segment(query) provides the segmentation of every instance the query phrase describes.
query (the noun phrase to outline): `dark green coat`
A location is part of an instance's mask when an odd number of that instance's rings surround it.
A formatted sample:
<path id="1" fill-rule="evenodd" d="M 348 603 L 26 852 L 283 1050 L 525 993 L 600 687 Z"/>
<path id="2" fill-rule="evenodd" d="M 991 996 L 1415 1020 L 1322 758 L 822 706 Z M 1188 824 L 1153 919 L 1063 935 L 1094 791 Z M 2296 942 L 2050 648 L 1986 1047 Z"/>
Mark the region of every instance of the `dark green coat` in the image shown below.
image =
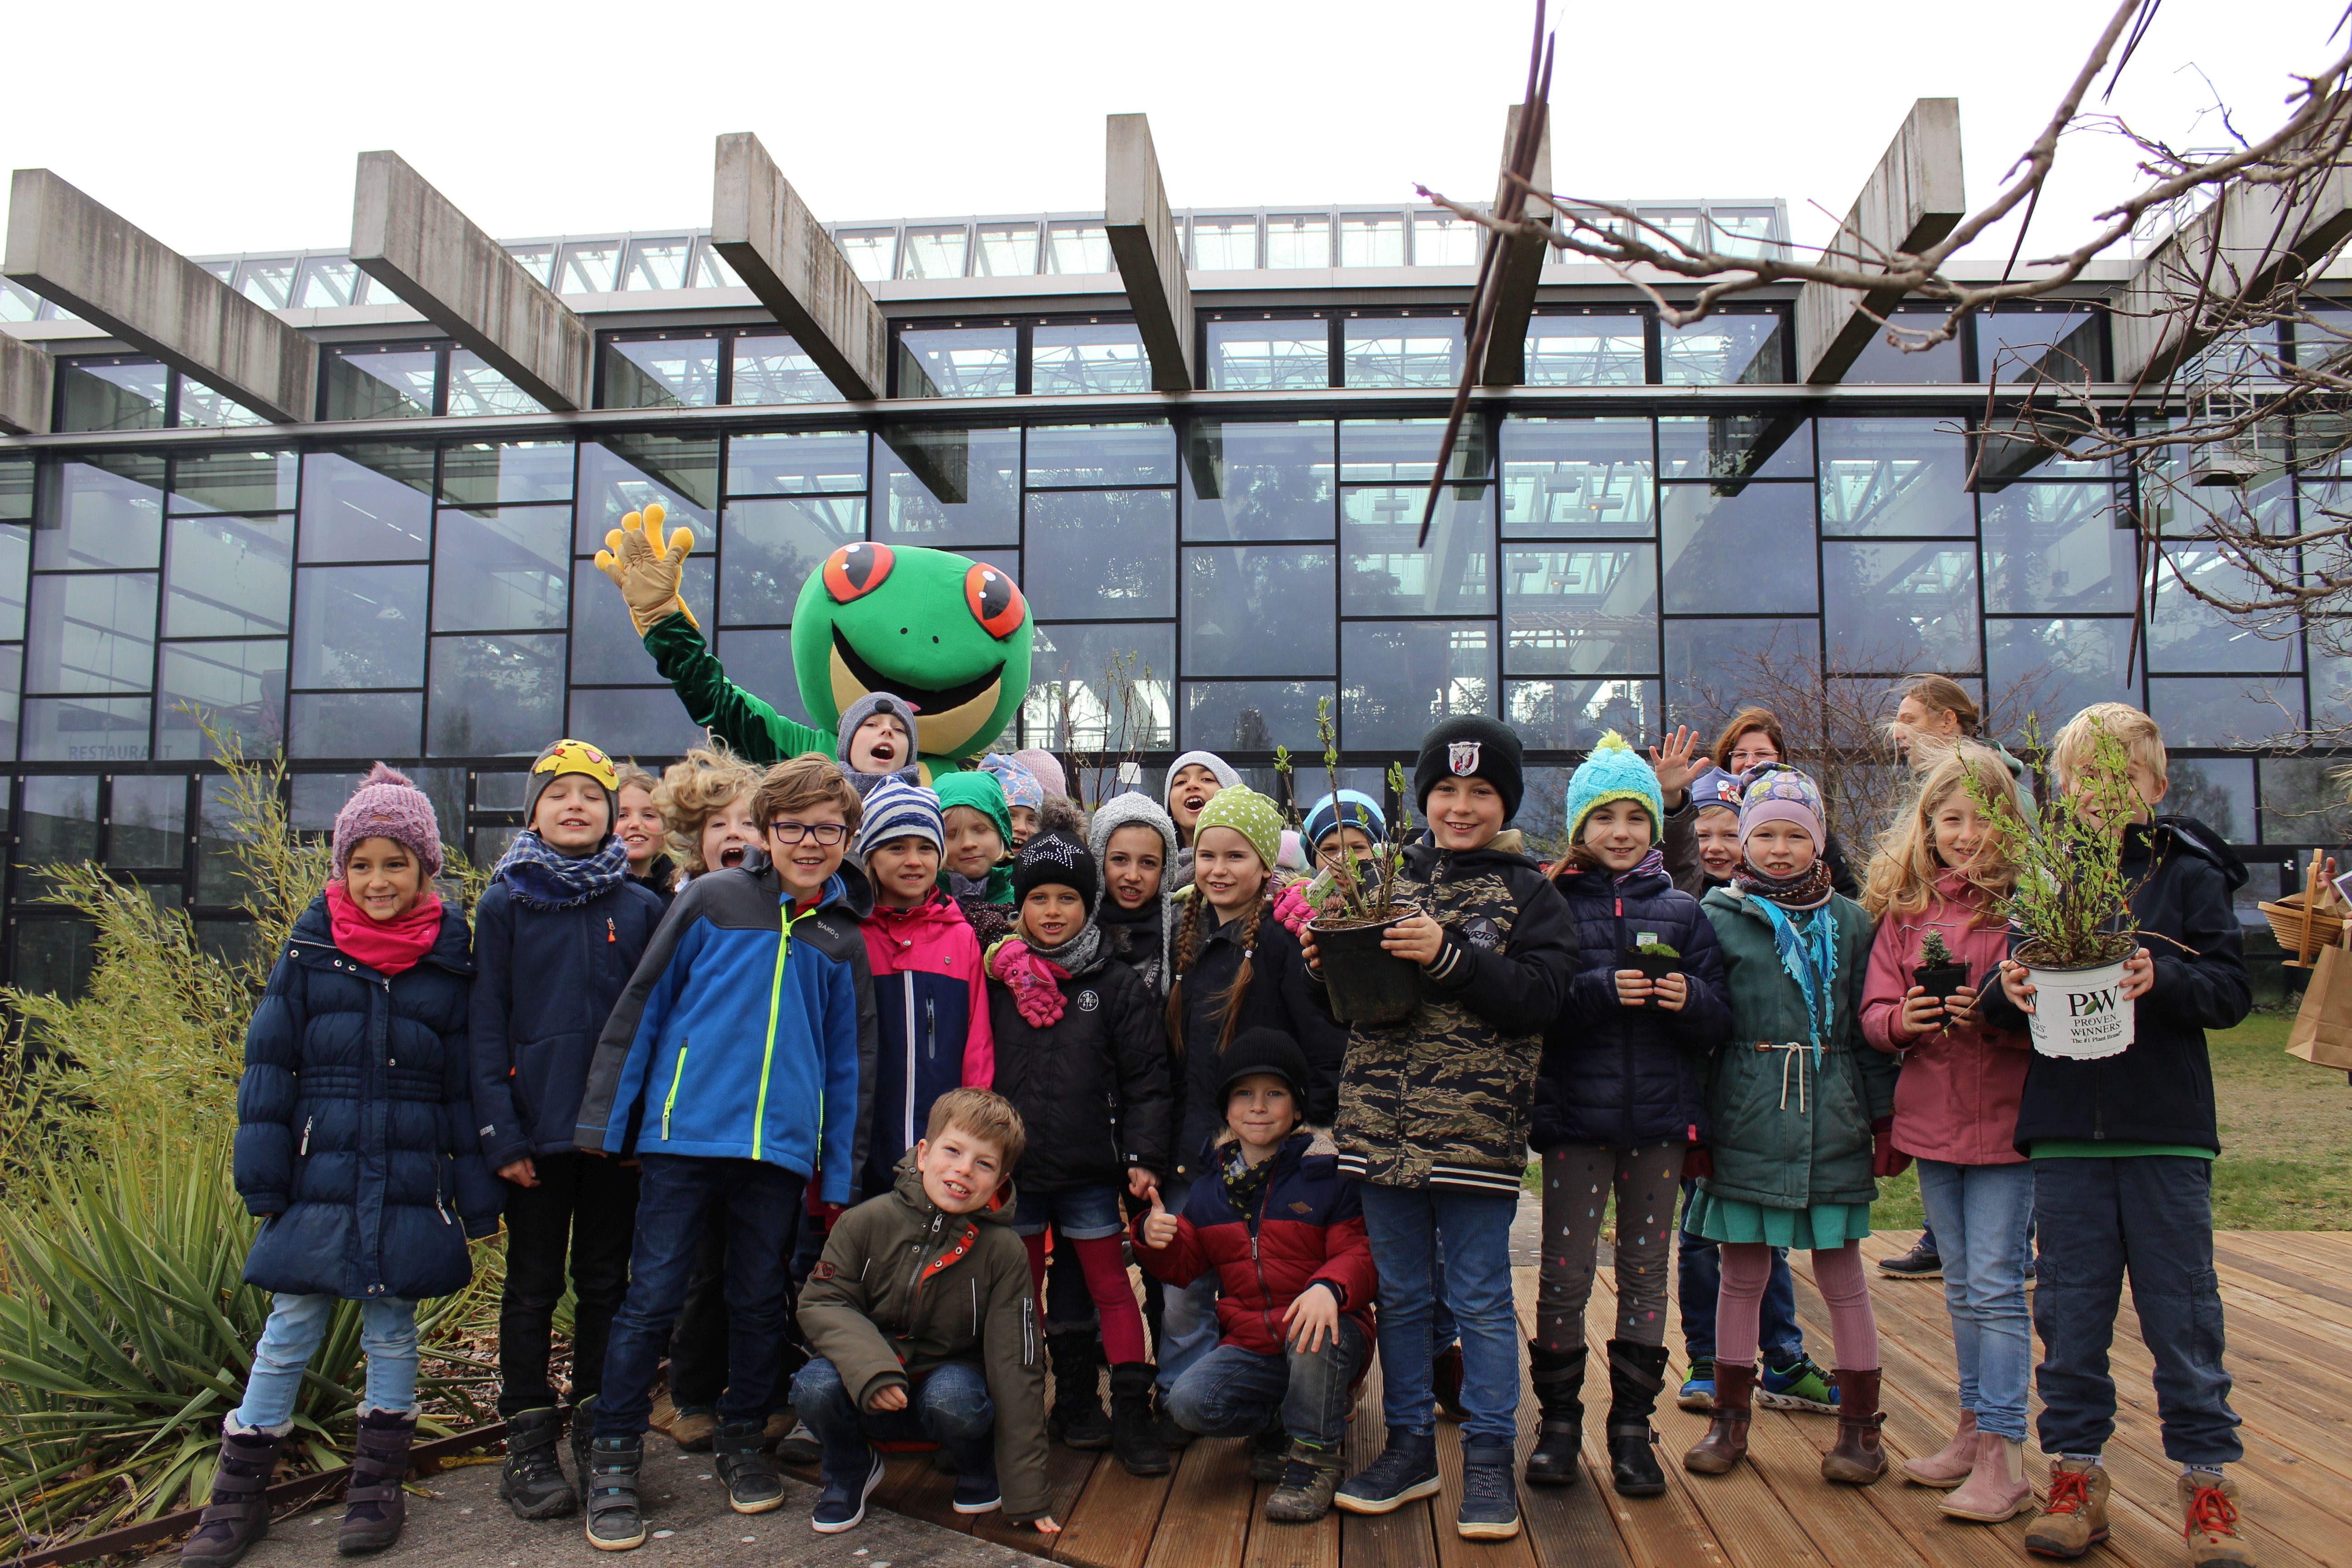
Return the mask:
<path id="1" fill-rule="evenodd" d="M 1874 1200 L 1871 1122 L 1892 1114 L 1896 1063 L 1863 1040 L 1857 1018 L 1874 924 L 1858 904 L 1835 894 L 1831 904 L 1838 924 L 1832 1032 L 1818 1072 L 1810 1053 L 1759 1048 L 1759 1042 L 1807 1041 L 1810 1028 L 1803 994 L 1776 952 L 1769 917 L 1748 898 L 1727 887 L 1708 891 L 1702 904 L 1721 944 L 1733 1034 L 1710 1055 L 1705 1089 L 1714 1173 L 1701 1182 L 1712 1195 L 1789 1210 L 1825 1203 L 1866 1204 Z"/>

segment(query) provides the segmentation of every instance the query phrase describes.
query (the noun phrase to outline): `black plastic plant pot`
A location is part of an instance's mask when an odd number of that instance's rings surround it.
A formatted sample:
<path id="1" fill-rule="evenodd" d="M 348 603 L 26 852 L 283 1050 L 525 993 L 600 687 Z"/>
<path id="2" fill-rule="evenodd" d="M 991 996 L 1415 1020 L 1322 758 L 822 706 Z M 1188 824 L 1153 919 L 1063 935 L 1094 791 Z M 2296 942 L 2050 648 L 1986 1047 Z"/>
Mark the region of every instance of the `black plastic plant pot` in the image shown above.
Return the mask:
<path id="1" fill-rule="evenodd" d="M 1618 966 L 1622 970 L 1639 970 L 1653 985 L 1666 976 L 1682 972 L 1683 961 L 1678 957 L 1643 952 L 1637 949 L 1621 949 Z"/>
<path id="2" fill-rule="evenodd" d="M 1940 965 L 1923 965 L 1916 967 L 1913 972 L 1915 984 L 1922 987 L 1928 996 L 1938 1001 L 1948 1001 L 1954 993 L 1968 984 L 1969 966 L 1963 963 Z"/>
<path id="3" fill-rule="evenodd" d="M 1381 948 L 1381 937 L 1406 916 L 1379 922 L 1328 928 L 1317 921 L 1312 927 L 1325 987 L 1335 1016 L 1343 1023 L 1379 1026 L 1392 1025 L 1409 1018 L 1420 1005 L 1421 975 L 1417 965 Z"/>

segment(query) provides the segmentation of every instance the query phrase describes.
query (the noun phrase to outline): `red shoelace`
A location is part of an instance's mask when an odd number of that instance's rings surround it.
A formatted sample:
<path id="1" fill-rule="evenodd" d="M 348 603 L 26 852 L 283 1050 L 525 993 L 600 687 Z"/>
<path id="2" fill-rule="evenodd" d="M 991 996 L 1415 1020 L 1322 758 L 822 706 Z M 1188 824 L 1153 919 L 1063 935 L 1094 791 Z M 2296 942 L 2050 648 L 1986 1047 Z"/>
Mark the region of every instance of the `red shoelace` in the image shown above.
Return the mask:
<path id="1" fill-rule="evenodd" d="M 2089 1471 L 2059 1470 L 2052 1479 L 2045 1515 L 2071 1514 L 2079 1511 L 2089 1506 Z"/>
<path id="2" fill-rule="evenodd" d="M 2195 1489 L 2187 1511 L 2184 1539 L 2201 1530 L 2210 1541 L 2233 1537 L 2237 1513 L 2234 1503 L 2218 1486 L 2201 1485 Z"/>

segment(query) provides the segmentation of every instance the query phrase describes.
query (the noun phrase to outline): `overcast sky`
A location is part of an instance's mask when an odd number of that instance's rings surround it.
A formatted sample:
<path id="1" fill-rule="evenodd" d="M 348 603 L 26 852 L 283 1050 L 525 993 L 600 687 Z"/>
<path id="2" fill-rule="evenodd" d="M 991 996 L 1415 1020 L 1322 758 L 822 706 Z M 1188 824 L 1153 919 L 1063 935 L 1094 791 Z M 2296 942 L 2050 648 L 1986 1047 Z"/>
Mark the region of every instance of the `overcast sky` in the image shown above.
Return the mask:
<path id="1" fill-rule="evenodd" d="M 1505 110 L 1522 88 L 1532 1 L 1194 0 L 1149 5 L 1068 0 L 557 5 L 414 0 L 256 9 L 137 4 L 17 6 L 5 25 L 0 151 L 9 167 L 47 166 L 173 247 L 195 254 L 347 244 L 354 155 L 394 148 L 478 223 L 501 237 L 709 225 L 713 136 L 752 130 L 825 220 L 1101 208 L 1104 115 L 1147 111 L 1175 205 L 1411 201 L 1415 181 L 1475 200 L 1491 195 Z M 1788 198 L 1800 238 L 1824 238 L 1832 224 L 1810 205 L 1843 214 L 1914 98 L 1960 99 L 1969 201 L 1983 202 L 2039 127 L 2107 13 L 2107 0 L 1987 0 L 1966 9 L 1857 0 L 1600 5 L 1557 3 L 1552 166 L 1558 189 L 1581 196 Z M 2196 146 L 2221 142 L 2215 92 L 2250 134 L 2276 123 L 2291 70 L 2324 64 L 2345 0 L 2168 0 L 2109 106 L 2143 130 Z M 2028 251 L 2079 235 L 2130 171 L 2114 137 L 2084 133 L 2063 159 Z"/>

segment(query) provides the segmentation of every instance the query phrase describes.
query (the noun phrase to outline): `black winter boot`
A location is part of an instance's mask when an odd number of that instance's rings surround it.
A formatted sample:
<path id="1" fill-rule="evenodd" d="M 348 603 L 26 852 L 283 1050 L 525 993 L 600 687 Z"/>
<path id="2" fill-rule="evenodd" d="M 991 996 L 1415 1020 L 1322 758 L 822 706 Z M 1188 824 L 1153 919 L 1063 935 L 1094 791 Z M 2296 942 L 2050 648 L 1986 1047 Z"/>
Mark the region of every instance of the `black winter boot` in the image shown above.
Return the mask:
<path id="1" fill-rule="evenodd" d="M 569 1420 L 569 1445 L 573 1463 L 573 1473 L 578 1479 L 580 1491 L 584 1492 L 590 1469 L 596 1395 L 591 1395 L 572 1405 Z"/>
<path id="2" fill-rule="evenodd" d="M 591 1471 L 583 1480 L 586 1538 L 591 1545 L 603 1552 L 634 1549 L 645 1541 L 646 1533 L 639 1506 L 638 1481 L 643 1457 L 642 1436 L 596 1437 L 592 1444 Z"/>
<path id="3" fill-rule="evenodd" d="M 1525 1479 L 1530 1485 L 1559 1486 L 1572 1484 L 1579 1477 L 1583 1409 L 1581 1393 L 1587 1365 L 1588 1347 L 1581 1343 L 1568 1351 L 1551 1350 L 1529 1342 L 1530 1384 L 1542 1415 L 1538 1444 L 1526 1461 Z"/>
<path id="4" fill-rule="evenodd" d="M 375 1410 L 365 1415 L 360 1422 L 345 1498 L 347 1510 L 336 1541 L 339 1553 L 348 1556 L 381 1551 L 397 1542 L 404 1522 L 404 1482 L 415 1426 L 415 1413 Z"/>
<path id="5" fill-rule="evenodd" d="M 1111 1447 L 1111 1423 L 1101 1404 L 1097 1343 L 1091 1327 L 1049 1332 L 1046 1340 L 1055 1391 L 1047 1423 L 1049 1436 L 1073 1449 L 1097 1450 Z"/>
<path id="6" fill-rule="evenodd" d="M 1155 1369 L 1147 1362 L 1115 1363 L 1111 1369 L 1111 1400 L 1112 1447 L 1118 1461 L 1133 1476 L 1147 1477 L 1169 1474 L 1172 1465 L 1168 1453 L 1154 1430 L 1150 1398 Z"/>
<path id="7" fill-rule="evenodd" d="M 268 1532 L 269 1510 L 264 1497 L 283 1438 L 262 1432 L 223 1433 L 213 1488 L 197 1529 L 182 1546 L 180 1562 L 206 1568 L 229 1568 Z"/>
<path id="8" fill-rule="evenodd" d="M 534 1521 L 568 1516 L 577 1511 L 578 1496 L 564 1477 L 558 1458 L 560 1415 L 551 1406 L 516 1413 L 507 1422 L 507 1455 L 501 1473 L 498 1493 L 519 1519 Z"/>
<path id="9" fill-rule="evenodd" d="M 1663 1387 L 1667 1354 L 1665 1348 L 1614 1340 L 1608 1342 L 1612 1401 L 1605 1428 L 1614 1490 L 1623 1497 L 1662 1496 L 1667 1484 L 1654 1452 L 1657 1437 L 1649 1422 Z"/>

